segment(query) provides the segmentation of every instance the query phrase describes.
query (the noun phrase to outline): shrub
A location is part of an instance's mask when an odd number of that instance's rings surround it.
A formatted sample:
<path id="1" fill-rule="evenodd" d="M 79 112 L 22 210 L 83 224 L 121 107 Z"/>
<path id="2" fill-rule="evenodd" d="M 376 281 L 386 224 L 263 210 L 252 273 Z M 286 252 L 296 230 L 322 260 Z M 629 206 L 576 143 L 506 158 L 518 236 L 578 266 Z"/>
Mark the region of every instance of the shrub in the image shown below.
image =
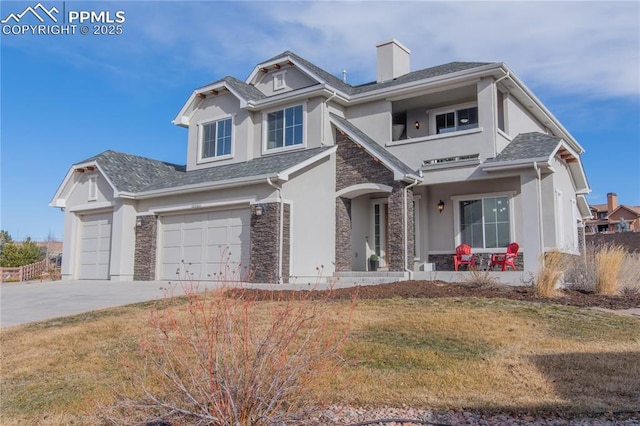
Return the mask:
<path id="1" fill-rule="evenodd" d="M 640 293 L 640 253 L 632 253 L 626 255 L 622 261 L 619 274 L 618 275 L 620 291 L 624 294 L 636 294 Z"/>
<path id="2" fill-rule="evenodd" d="M 469 268 L 469 274 L 464 279 L 466 284 L 476 285 L 482 287 L 492 287 L 498 285 L 498 281 L 496 277 L 492 275 L 489 271 L 478 270 L 474 268 Z"/>
<path id="3" fill-rule="evenodd" d="M 551 251 L 544 254 L 544 262 L 541 262 L 540 268 L 537 275 L 534 286 L 536 294 L 543 297 L 554 297 L 558 295 L 556 288 L 557 282 L 562 278 L 566 264 L 566 254 L 556 251 Z"/>
<path id="4" fill-rule="evenodd" d="M 307 291 L 279 300 L 275 298 L 260 302 L 241 289 L 233 289 L 225 285 L 203 295 L 197 293 L 197 285 L 185 283 L 186 305 L 177 305 L 167 298 L 165 308 L 154 310 L 149 319 L 153 333 L 142 341 L 140 361 L 132 362 L 130 368 L 133 387 L 128 390 L 129 395 L 118 407 L 115 422 L 129 424 L 133 416 L 145 422 L 167 421 L 173 424 L 253 425 L 290 422 L 306 414 L 310 403 L 304 389 L 321 378 L 322 373 L 337 367 L 337 353 L 346 336 L 349 321 L 338 322 L 327 314 L 328 300 L 311 300 Z M 137 398 L 132 393 L 144 396 Z"/>
<path id="5" fill-rule="evenodd" d="M 614 295 L 618 290 L 618 275 L 621 265 L 627 251 L 621 246 L 617 245 L 601 246 L 596 255 L 596 278 L 595 293 L 602 295 Z"/>

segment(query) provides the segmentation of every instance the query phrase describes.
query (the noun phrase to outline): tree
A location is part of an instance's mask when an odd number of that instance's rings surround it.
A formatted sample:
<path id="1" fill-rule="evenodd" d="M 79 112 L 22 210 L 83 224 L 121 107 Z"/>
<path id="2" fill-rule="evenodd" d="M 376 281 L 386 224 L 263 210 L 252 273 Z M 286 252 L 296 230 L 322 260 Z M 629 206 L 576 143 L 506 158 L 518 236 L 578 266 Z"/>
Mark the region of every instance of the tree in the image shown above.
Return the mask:
<path id="1" fill-rule="evenodd" d="M 16 267 L 26 265 L 40 261 L 44 258 L 43 254 L 40 248 L 28 237 L 24 242 L 18 245 L 12 241 L 4 244 L 0 253 L 0 267 Z"/>
<path id="2" fill-rule="evenodd" d="M 12 238 L 8 232 L 4 230 L 0 230 L 0 253 L 1 253 L 5 245 L 5 244 L 13 242 Z"/>

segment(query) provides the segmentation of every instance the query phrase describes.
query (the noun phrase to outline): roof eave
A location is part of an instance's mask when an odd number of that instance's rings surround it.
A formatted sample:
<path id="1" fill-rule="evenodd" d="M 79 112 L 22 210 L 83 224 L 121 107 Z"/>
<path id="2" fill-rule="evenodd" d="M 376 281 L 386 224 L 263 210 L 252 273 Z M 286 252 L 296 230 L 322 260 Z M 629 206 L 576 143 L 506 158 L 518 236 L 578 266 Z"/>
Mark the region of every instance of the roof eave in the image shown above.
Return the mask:
<path id="1" fill-rule="evenodd" d="M 486 163 L 486 162 L 481 165 L 482 170 L 488 172 L 509 170 L 533 167 L 542 167 L 551 168 L 550 157 L 537 157 L 539 158 L 523 159 L 519 160 L 505 161 Z"/>
<path id="2" fill-rule="evenodd" d="M 251 101 L 246 98 L 236 91 L 233 86 L 224 80 L 220 80 L 205 86 L 194 90 L 190 96 L 176 116 L 172 121 L 174 125 L 182 127 L 189 127 L 191 116 L 196 109 L 198 104 L 205 100 L 208 92 L 225 89 L 239 100 L 242 108 L 246 107 Z"/>

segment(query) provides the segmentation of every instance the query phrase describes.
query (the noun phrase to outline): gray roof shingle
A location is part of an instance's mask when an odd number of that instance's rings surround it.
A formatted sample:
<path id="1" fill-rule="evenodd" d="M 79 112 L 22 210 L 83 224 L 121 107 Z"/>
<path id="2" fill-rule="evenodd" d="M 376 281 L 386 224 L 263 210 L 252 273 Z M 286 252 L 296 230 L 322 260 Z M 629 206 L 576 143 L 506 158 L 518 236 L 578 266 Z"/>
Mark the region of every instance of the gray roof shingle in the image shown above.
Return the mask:
<path id="1" fill-rule="evenodd" d="M 378 83 L 372 82 L 354 86 L 344 82 L 339 78 L 290 51 L 286 51 L 271 58 L 264 62 L 269 62 L 283 58 L 290 57 L 304 66 L 329 84 L 350 95 L 354 95 L 394 86 L 462 71 L 493 64 L 488 62 L 453 62 L 419 70 L 406 74 L 395 79 Z"/>
<path id="2" fill-rule="evenodd" d="M 221 79 L 206 85 L 195 90 L 200 90 L 212 85 L 214 85 L 218 83 L 225 82 L 231 86 L 235 90 L 244 98 L 247 100 L 252 100 L 254 101 L 266 98 L 266 95 L 255 87 L 240 80 L 234 77 L 230 76 L 226 76 Z"/>
<path id="3" fill-rule="evenodd" d="M 331 148 L 329 147 L 315 148 L 262 157 L 243 162 L 190 171 L 186 171 L 186 167 L 143 157 L 112 151 L 106 151 L 96 156 L 86 160 L 83 163 L 95 160 L 106 175 L 119 191 L 135 193 L 172 188 L 211 182 L 211 183 L 234 179 L 255 177 L 279 173 L 305 161 Z"/>
<path id="4" fill-rule="evenodd" d="M 364 145 L 380 159 L 388 164 L 392 164 L 395 168 L 406 175 L 413 174 L 413 175 L 417 174 L 416 172 L 386 149 L 377 143 L 357 127 L 345 119 L 333 113 L 330 113 L 331 120 L 339 127 L 346 131 L 350 132 L 358 137 L 359 141 L 358 142 Z"/>
<path id="5" fill-rule="evenodd" d="M 487 160 L 484 164 L 493 164 L 503 162 L 507 162 L 523 160 L 532 160 L 544 158 L 549 158 L 555 151 L 562 139 L 559 137 L 551 136 L 537 132 L 519 134 L 513 139 L 505 149 L 501 152 L 495 158 Z"/>

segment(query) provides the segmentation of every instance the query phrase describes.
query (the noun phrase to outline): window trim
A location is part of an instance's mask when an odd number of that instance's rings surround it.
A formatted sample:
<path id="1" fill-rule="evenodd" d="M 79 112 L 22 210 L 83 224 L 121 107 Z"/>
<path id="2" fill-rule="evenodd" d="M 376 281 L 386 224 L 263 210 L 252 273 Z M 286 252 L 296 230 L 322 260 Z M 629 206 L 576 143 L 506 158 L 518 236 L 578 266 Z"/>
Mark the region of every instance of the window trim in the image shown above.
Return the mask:
<path id="1" fill-rule="evenodd" d="M 451 198 L 453 206 L 454 245 L 456 247 L 461 244 L 460 207 L 460 202 L 465 201 L 489 198 L 507 197 L 510 206 L 509 211 L 509 228 L 510 238 L 512 242 L 516 240 L 515 225 L 515 191 L 501 191 L 503 192 L 473 194 L 456 196 L 452 196 Z M 477 253 L 494 253 L 503 249 L 501 248 L 478 248 L 474 247 L 473 250 Z"/>
<path id="2" fill-rule="evenodd" d="M 429 110 L 426 111 L 428 118 L 429 125 L 428 134 L 430 136 L 453 135 L 471 130 L 480 129 L 480 113 L 477 100 L 471 102 L 467 102 Z M 473 108 L 473 107 L 478 108 L 478 126 L 473 128 L 457 130 L 438 134 L 437 132 L 436 116 L 454 112 L 455 113 L 459 110 Z"/>
<path id="3" fill-rule="evenodd" d="M 283 152 L 294 150 L 303 149 L 307 147 L 307 102 L 303 102 L 287 106 L 269 109 L 270 110 L 264 110 L 262 116 L 262 155 Z M 302 143 L 293 145 L 273 148 L 268 149 L 268 114 L 283 110 L 283 116 L 286 109 L 298 107 L 298 106 L 302 106 Z"/>
<path id="4" fill-rule="evenodd" d="M 229 159 L 234 157 L 235 140 L 234 115 L 226 115 L 212 119 L 208 118 L 197 123 L 198 132 L 197 136 L 198 140 L 197 147 L 197 164 L 207 163 Z M 217 123 L 227 120 L 231 120 L 231 142 L 230 153 L 218 156 L 216 155 L 209 157 L 203 157 L 204 139 L 204 126 L 216 123 L 216 133 L 217 131 Z"/>

